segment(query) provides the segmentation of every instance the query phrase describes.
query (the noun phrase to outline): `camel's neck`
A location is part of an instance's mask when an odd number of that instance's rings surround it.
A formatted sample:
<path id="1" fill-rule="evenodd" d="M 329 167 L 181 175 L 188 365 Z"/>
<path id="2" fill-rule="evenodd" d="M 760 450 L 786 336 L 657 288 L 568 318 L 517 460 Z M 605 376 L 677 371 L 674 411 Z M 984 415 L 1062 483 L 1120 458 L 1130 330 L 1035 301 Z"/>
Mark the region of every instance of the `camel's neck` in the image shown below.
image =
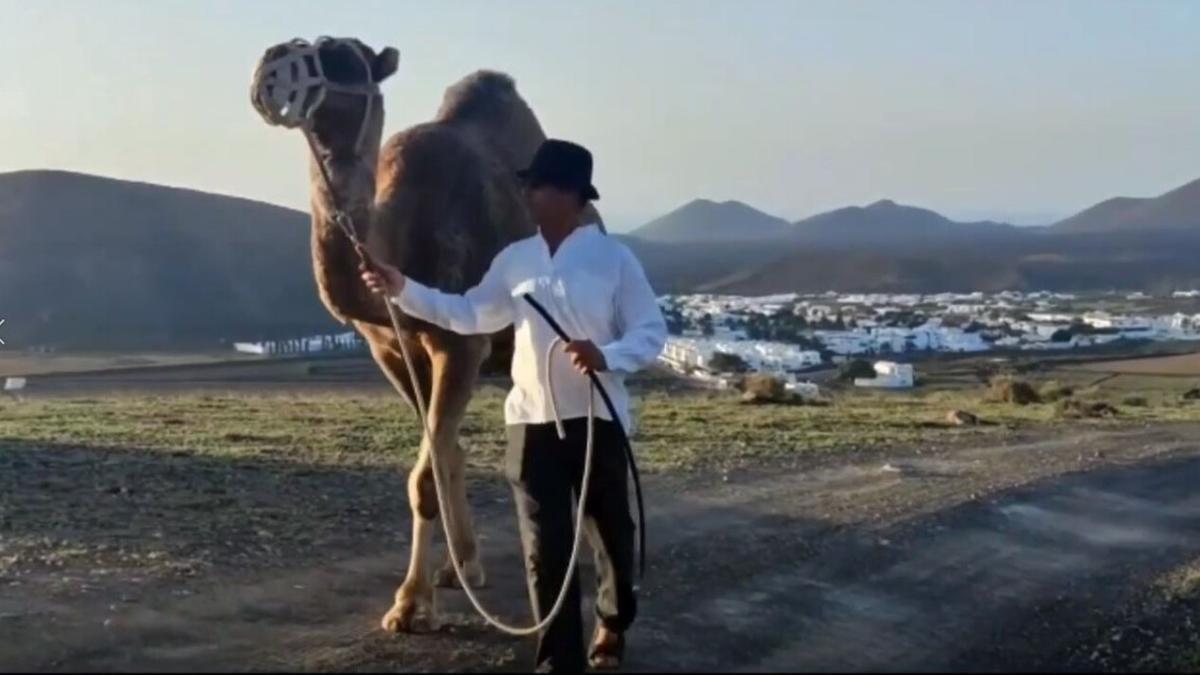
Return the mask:
<path id="1" fill-rule="evenodd" d="M 371 223 L 375 184 L 376 151 L 356 160 L 312 158 L 310 168 L 313 223 L 312 244 L 314 271 L 321 299 L 331 313 L 341 321 L 352 320 L 387 323 L 386 313 L 379 298 L 370 294 L 359 278 L 359 261 L 352 244 L 335 222 L 334 215 L 338 207 L 348 215 L 360 240 L 366 241 Z M 332 185 L 326 185 L 318 162 L 323 162 Z"/>

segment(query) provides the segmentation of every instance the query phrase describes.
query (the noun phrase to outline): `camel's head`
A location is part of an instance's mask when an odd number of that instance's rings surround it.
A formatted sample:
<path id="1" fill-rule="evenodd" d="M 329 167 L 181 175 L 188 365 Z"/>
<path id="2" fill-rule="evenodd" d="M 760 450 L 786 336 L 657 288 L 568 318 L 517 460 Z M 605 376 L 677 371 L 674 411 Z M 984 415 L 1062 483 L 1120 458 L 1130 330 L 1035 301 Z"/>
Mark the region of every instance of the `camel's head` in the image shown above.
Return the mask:
<path id="1" fill-rule="evenodd" d="M 398 51 L 389 46 L 378 53 L 357 39 L 321 37 L 313 44 L 299 38 L 268 48 L 256 66 L 251 87 L 251 104 L 268 124 L 293 128 L 302 127 L 313 132 L 323 144 L 331 146 L 348 146 L 358 150 L 372 128 L 382 129 L 382 106 L 377 104 L 380 97 L 378 84 L 396 71 L 399 59 Z"/>

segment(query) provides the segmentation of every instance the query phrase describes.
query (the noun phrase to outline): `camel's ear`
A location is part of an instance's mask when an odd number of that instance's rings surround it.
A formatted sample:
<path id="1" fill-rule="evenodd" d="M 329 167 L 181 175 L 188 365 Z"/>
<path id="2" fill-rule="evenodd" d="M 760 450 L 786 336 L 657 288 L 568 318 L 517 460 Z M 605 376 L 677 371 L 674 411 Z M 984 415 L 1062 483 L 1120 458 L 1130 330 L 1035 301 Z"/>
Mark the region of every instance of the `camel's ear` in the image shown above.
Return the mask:
<path id="1" fill-rule="evenodd" d="M 386 47 L 373 61 L 371 65 L 372 77 L 375 82 L 381 82 L 393 74 L 397 70 L 400 56 L 398 51 L 394 48 L 390 47 Z"/>

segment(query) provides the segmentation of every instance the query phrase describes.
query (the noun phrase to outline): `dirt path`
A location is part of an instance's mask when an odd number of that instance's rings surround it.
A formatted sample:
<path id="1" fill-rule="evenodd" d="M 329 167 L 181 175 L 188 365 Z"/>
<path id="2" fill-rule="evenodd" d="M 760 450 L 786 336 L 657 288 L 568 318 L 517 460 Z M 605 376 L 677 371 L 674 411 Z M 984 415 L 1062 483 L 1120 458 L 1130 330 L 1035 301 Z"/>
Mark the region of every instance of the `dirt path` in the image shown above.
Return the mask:
<path id="1" fill-rule="evenodd" d="M 725 475 L 655 476 L 649 481 L 651 568 L 641 591 L 643 612 L 630 639 L 630 668 L 659 670 L 945 670 L 1054 669 L 1054 659 L 1103 623 L 1125 589 L 1200 551 L 1200 430 L 1193 426 L 1082 432 L 1059 438 L 1025 438 L 987 447 L 884 453 L 863 463 Z M 406 563 L 405 523 L 396 522 L 393 542 L 366 534 L 348 551 L 319 546 L 290 556 L 283 568 L 221 567 L 178 581 L 135 580 L 125 576 L 89 581 L 90 590 L 48 584 L 57 572 L 33 572 L 0 586 L 0 670 L 236 670 L 278 668 L 357 670 L 514 670 L 528 667 L 529 643 L 501 637 L 472 616 L 459 593 L 441 595 L 447 630 L 428 636 L 386 636 L 375 628 Z M 475 492 L 491 580 L 488 597 L 516 620 L 526 616 L 513 517 L 504 493 L 495 485 Z"/>

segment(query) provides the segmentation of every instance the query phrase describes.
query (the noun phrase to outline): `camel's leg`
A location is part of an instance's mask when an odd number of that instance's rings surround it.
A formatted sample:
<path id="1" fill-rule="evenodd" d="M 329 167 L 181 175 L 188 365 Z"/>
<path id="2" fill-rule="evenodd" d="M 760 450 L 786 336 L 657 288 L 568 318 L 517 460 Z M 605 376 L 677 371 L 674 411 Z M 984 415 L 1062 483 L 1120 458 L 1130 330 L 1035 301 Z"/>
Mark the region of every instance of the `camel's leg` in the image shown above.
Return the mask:
<path id="1" fill-rule="evenodd" d="M 434 372 L 434 399 L 437 403 L 437 414 L 430 413 L 439 422 L 433 430 L 442 478 L 450 511 L 447 515 L 451 541 L 462 565 L 467 582 L 474 588 L 482 587 L 486 582 L 466 490 L 465 453 L 459 441 L 459 429 L 478 377 L 479 368 L 490 350 L 487 338 L 439 334 L 427 340 Z M 447 550 L 447 562 L 434 576 L 435 586 L 458 587 L 458 580 Z"/>
<path id="2" fill-rule="evenodd" d="M 427 632 L 439 629 L 432 575 L 432 541 L 437 525 L 438 510 L 432 477 L 428 442 L 423 440 L 418 461 L 411 472 L 408 481 L 408 493 L 412 514 L 412 536 L 409 568 L 405 580 L 396 591 L 393 606 L 382 619 L 382 627 L 389 632 Z"/>
<path id="3" fill-rule="evenodd" d="M 393 606 L 382 619 L 382 627 L 389 632 L 420 632 L 436 630 L 438 626 L 432 577 L 432 562 L 430 557 L 438 510 L 430 471 L 428 442 L 423 435 L 417 461 L 409 474 L 407 490 L 412 517 L 411 557 L 405 580 L 396 592 Z M 371 342 L 373 356 L 397 391 L 408 401 L 415 412 L 415 392 L 408 371 L 398 347 L 393 341 Z M 432 373 L 425 349 L 416 339 L 406 338 L 423 397 L 428 403 L 432 390 Z"/>
<path id="4" fill-rule="evenodd" d="M 430 395 L 427 399 L 430 435 L 423 438 L 419 459 L 410 476 L 408 492 L 413 512 L 412 556 L 407 577 L 397 592 L 395 604 L 383 619 L 384 629 L 392 631 L 411 631 L 436 628 L 430 560 L 431 544 L 439 511 L 436 488 L 433 480 L 431 451 L 436 451 L 443 485 L 447 491 L 449 530 L 471 585 L 482 585 L 484 578 L 466 499 L 463 471 L 464 457 L 457 441 L 458 431 L 475 383 L 478 367 L 487 345 L 480 339 L 440 334 L 436 337 L 422 335 L 423 343 L 430 367 Z"/>
<path id="5" fill-rule="evenodd" d="M 449 493 L 449 500 L 454 512 L 450 523 L 456 553 L 463 562 L 463 570 L 468 582 L 473 589 L 485 586 L 486 576 L 480 560 L 479 549 L 467 496 L 465 474 L 465 453 L 460 445 L 456 444 L 455 461 L 448 467 L 449 475 L 444 475 L 444 483 Z M 435 572 L 434 581 L 436 586 L 447 588 L 458 588 L 460 584 L 448 552 L 444 565 Z"/>

